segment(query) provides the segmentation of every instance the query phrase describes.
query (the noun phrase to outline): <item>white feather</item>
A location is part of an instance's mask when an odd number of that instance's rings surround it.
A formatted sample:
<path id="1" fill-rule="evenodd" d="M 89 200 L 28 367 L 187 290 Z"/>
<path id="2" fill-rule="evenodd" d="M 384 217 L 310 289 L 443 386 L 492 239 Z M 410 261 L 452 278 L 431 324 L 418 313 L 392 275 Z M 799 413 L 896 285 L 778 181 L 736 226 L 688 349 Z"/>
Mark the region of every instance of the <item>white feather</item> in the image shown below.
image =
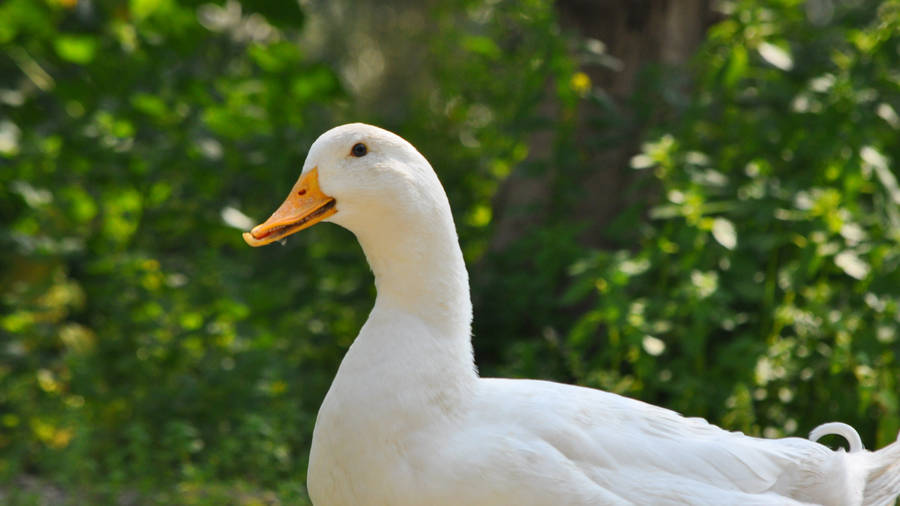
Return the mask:
<path id="1" fill-rule="evenodd" d="M 849 445 L 849 450 L 851 453 L 861 451 L 865 449 L 858 433 L 854 428 L 844 423 L 836 422 L 832 422 L 819 425 L 810 432 L 809 439 L 813 441 L 817 441 L 827 435 L 838 435 L 846 439 Z"/>

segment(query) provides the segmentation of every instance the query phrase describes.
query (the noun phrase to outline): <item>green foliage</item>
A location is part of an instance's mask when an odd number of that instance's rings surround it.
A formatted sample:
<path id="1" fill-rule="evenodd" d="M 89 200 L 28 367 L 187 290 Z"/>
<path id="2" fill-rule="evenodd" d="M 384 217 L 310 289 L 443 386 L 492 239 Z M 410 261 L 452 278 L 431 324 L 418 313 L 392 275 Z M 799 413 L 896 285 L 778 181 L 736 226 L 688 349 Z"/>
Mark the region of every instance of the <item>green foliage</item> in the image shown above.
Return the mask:
<path id="1" fill-rule="evenodd" d="M 365 119 L 366 109 L 343 90 L 334 67 L 306 57 L 297 30 L 270 9 L 292 9 L 290 2 L 227 2 L 222 5 L 143 0 L 129 2 L 47 3 L 13 0 L 0 6 L 2 52 L 0 138 L 3 227 L 0 231 L 2 275 L 0 377 L 0 476 L 40 475 L 70 491 L 94 482 L 84 493 L 89 502 L 110 502 L 122 491 L 140 490 L 147 502 L 216 503 L 215 481 L 233 481 L 237 497 L 242 487 L 274 489 L 281 500 L 295 503 L 301 496 L 314 416 L 340 359 L 365 318 L 373 297 L 370 274 L 351 234 L 325 226 L 291 239 L 290 248 L 247 249 L 238 232 L 271 212 L 295 177 L 310 142 L 333 123 Z M 427 13 L 440 24 L 439 35 L 428 40 L 436 59 L 423 75 L 435 77 L 436 94 L 425 88 L 408 98 L 408 113 L 367 118 L 401 132 L 430 157 L 449 190 L 470 261 L 478 258 L 486 246 L 491 218 L 490 201 L 499 183 L 527 153 L 519 120 L 529 118 L 545 84 L 541 73 L 564 57 L 552 28 L 552 7 L 543 3 L 486 6 L 474 1 L 465 14 L 440 3 Z M 506 64 L 478 48 L 503 43 Z M 481 46 L 456 44 L 457 39 L 481 40 Z M 495 9 L 497 24 L 484 15 L 483 8 Z M 520 83 L 514 101 L 507 83 Z M 30 491 L 15 500 L 29 502 Z"/>
<path id="2" fill-rule="evenodd" d="M 306 145 L 333 122 L 323 111 L 345 96 L 332 69 L 307 58 L 291 39 L 296 29 L 282 22 L 276 28 L 238 4 L 191 6 L 168 1 L 49 3 L 14 0 L 0 5 L 2 33 L 2 194 L 2 303 L 0 362 L 0 471 L 5 477 L 35 472 L 69 484 L 98 482 L 138 486 L 239 477 L 255 484 L 294 483 L 300 490 L 314 414 L 341 352 L 328 336 L 343 335 L 342 347 L 362 322 L 370 295 L 368 277 L 358 255 L 345 253 L 350 239 L 336 230 L 319 230 L 303 239 L 309 253 L 300 258 L 285 247 L 251 252 L 234 228 L 249 220 L 236 209 L 264 218 L 296 176 Z M 276 16 L 280 3 L 271 3 L 259 12 L 298 23 L 302 18 Z M 271 265 L 283 265 L 301 274 L 289 280 Z"/>
<path id="3" fill-rule="evenodd" d="M 466 258 L 475 270 L 476 344 L 482 371 L 575 381 L 633 395 L 757 434 L 801 433 L 818 422 L 839 418 L 859 426 L 867 443 L 892 439 L 900 424 L 897 403 L 899 197 L 896 172 L 900 101 L 897 1 L 858 2 L 817 18 L 791 1 L 725 3 L 732 12 L 712 29 L 693 69 L 692 92 L 680 95 L 684 79 L 663 69 L 649 69 L 632 105 L 640 118 L 664 118 L 631 164 L 645 176 L 635 191 L 647 208 L 625 210 L 612 228 L 625 251 L 588 251 L 576 241 L 581 225 L 571 218 L 587 156 L 573 139 L 578 125 L 590 124 L 603 147 L 632 132 L 613 106 L 578 69 L 574 38 L 560 30 L 552 5 L 542 1 L 437 2 L 421 8 L 429 59 L 414 77 L 422 81 L 386 108 L 364 103 L 341 84 L 340 62 L 312 58 L 301 36 L 309 21 L 293 2 L 7 0 L 0 4 L 0 424 L 0 481 L 35 475 L 67 490 L 83 489 L 71 501 L 105 503 L 137 490 L 148 503 L 214 504 L 304 501 L 305 468 L 314 416 L 341 357 L 369 311 L 374 292 L 364 260 L 350 233 L 323 225 L 291 238 L 289 247 L 246 248 L 238 232 L 272 211 L 296 177 L 308 146 L 326 128 L 351 119 L 382 124 L 409 139 L 435 166 L 451 198 Z M 492 202 L 515 166 L 547 182 L 548 213 L 518 242 L 489 252 L 495 225 Z M 536 131 L 549 137 L 549 149 L 537 155 L 530 144 Z M 16 502 L 40 501 L 24 486 Z M 549 102 L 558 109 L 551 117 L 541 107 Z"/>
<path id="4" fill-rule="evenodd" d="M 570 299 L 595 301 L 566 335 L 565 359 L 573 375 L 584 383 L 632 395 L 721 422 L 728 427 L 766 436 L 804 434 L 814 425 L 831 419 L 852 422 L 870 446 L 894 441 L 900 425 L 897 394 L 900 263 L 900 203 L 894 167 L 900 158 L 896 109 L 900 104 L 900 56 L 900 3 L 889 2 L 837 8 L 828 23 L 812 27 L 794 2 L 737 2 L 730 5 L 735 14 L 714 27 L 696 59 L 697 80 L 690 104 L 673 123 L 664 124 L 631 162 L 634 169 L 649 172 L 661 195 L 641 233 L 641 247 L 635 251 L 597 252 L 574 265 Z"/>

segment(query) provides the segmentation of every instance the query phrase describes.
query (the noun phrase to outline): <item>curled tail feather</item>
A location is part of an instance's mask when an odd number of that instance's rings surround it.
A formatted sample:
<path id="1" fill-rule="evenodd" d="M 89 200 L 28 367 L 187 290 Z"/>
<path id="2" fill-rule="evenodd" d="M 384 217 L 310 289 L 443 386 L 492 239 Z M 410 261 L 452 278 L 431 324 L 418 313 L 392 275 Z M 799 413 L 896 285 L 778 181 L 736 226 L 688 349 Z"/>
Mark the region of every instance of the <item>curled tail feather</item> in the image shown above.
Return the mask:
<path id="1" fill-rule="evenodd" d="M 809 435 L 809 440 L 816 441 L 827 435 L 838 435 L 846 439 L 849 445 L 849 452 L 852 453 L 861 451 L 865 449 L 858 433 L 854 428 L 847 424 L 839 422 L 833 422 L 820 425 L 813 429 Z"/>

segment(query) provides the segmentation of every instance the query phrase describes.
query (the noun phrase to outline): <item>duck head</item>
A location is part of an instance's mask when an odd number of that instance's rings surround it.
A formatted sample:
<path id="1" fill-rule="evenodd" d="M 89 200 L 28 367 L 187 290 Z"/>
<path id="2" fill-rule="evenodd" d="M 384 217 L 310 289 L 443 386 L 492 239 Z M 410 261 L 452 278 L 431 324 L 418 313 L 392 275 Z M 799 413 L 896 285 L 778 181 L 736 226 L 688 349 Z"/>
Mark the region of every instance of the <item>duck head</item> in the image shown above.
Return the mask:
<path id="1" fill-rule="evenodd" d="M 279 240 L 322 221 L 334 222 L 355 233 L 374 225 L 403 226 L 412 216 L 423 217 L 433 214 L 435 201 L 448 209 L 443 190 L 428 162 L 414 147 L 402 138 L 381 128 L 359 123 L 354 123 L 333 128 L 320 136 L 311 147 L 298 180 L 280 207 L 264 222 L 242 236 L 250 246 L 262 246 Z"/>

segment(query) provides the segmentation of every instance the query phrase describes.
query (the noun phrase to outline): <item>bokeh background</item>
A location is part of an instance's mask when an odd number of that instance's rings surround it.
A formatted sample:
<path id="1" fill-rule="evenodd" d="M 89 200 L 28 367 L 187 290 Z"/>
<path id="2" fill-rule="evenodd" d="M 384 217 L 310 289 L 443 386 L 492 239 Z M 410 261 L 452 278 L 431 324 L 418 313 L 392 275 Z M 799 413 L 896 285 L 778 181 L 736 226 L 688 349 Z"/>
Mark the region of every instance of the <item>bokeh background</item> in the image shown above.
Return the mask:
<path id="1" fill-rule="evenodd" d="M 270 214 L 297 177 L 308 146 L 326 128 L 353 120 L 377 124 L 403 135 L 431 160 L 450 197 L 473 284 L 475 353 L 483 375 L 548 378 L 619 392 L 758 436 L 803 436 L 819 422 L 838 420 L 855 425 L 869 448 L 894 440 L 900 426 L 900 185 L 900 3 L 896 0 L 602 0 L 403 0 L 223 0 L 4 0 L 0 10 L 0 502 L 18 504 L 304 504 L 308 447 L 318 405 L 375 297 L 370 273 L 351 233 L 326 224 L 290 238 L 285 247 L 248 248 L 239 233 Z"/>

